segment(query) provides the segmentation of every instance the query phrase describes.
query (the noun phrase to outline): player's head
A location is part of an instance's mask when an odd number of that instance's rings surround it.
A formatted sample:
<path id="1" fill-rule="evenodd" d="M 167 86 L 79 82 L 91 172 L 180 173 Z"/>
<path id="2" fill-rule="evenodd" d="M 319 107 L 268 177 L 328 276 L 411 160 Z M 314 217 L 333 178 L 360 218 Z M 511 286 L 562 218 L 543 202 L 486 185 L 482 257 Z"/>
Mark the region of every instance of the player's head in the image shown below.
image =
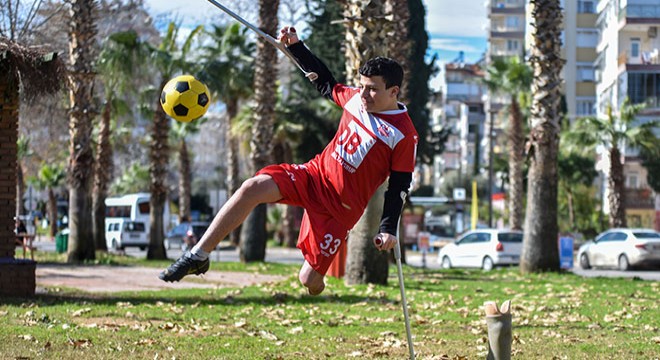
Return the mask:
<path id="1" fill-rule="evenodd" d="M 398 109 L 397 100 L 403 78 L 403 69 L 397 62 L 391 59 L 383 57 L 377 57 L 369 60 L 359 69 L 360 77 L 360 83 L 362 102 L 368 112 L 379 112 Z"/>
<path id="2" fill-rule="evenodd" d="M 367 77 L 378 76 L 382 76 L 387 88 L 394 86 L 401 87 L 403 79 L 403 69 L 395 60 L 384 57 L 376 57 L 367 61 L 359 70 L 359 74 Z"/>

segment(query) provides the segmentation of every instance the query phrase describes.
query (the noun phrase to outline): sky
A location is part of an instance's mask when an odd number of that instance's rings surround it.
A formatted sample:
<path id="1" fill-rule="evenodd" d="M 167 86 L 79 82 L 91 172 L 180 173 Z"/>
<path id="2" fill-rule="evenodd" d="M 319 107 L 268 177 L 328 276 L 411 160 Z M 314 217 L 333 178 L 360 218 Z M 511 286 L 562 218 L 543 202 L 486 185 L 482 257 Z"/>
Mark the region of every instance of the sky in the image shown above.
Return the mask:
<path id="1" fill-rule="evenodd" d="M 487 9 L 484 5 L 484 0 L 423 0 L 426 10 L 426 29 L 429 35 L 429 56 L 437 55 L 440 65 L 455 60 L 459 55 L 460 50 L 464 52 L 464 58 L 466 62 L 476 62 L 485 52 L 487 44 L 487 33 L 485 27 L 487 20 Z M 222 12 L 207 1 L 201 0 L 145 0 L 146 7 L 154 17 L 165 14 L 174 14 L 181 19 L 189 19 L 197 24 L 212 21 L 213 17 L 222 16 Z M 236 3 L 231 1 L 219 1 L 224 5 L 253 23 L 257 20 L 248 18 L 245 12 L 240 9 L 230 7 Z M 435 80 L 431 82 L 431 88 L 436 88 L 439 82 Z M 281 8 L 287 7 L 285 0 L 281 2 Z"/>

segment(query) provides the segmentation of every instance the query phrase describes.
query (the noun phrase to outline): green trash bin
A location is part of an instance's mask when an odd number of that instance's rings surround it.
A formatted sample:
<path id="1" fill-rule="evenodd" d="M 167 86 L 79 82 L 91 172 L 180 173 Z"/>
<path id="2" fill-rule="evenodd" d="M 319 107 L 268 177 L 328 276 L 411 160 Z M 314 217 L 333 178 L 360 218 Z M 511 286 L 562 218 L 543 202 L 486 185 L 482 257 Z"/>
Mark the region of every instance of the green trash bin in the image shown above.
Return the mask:
<path id="1" fill-rule="evenodd" d="M 56 252 L 61 254 L 67 252 L 68 248 L 68 240 L 69 230 L 65 229 L 56 234 Z"/>

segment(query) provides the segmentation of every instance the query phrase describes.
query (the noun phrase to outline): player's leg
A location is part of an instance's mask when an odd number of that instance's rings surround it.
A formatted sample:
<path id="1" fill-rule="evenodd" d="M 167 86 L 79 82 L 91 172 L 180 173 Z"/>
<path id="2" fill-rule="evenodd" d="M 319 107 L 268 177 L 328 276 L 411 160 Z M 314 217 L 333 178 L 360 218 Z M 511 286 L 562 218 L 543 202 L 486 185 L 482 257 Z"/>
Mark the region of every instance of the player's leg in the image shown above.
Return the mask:
<path id="1" fill-rule="evenodd" d="M 198 244 L 203 251 L 207 252 L 211 252 L 218 244 L 223 239 L 232 231 L 238 227 L 247 217 L 252 210 L 258 205 L 264 203 L 271 203 L 280 200 L 282 196 L 276 183 L 269 175 L 258 175 L 245 181 L 232 197 L 227 201 L 215 217 L 208 229 L 204 234 Z"/>
<path id="2" fill-rule="evenodd" d="M 262 203 L 276 202 L 282 198 L 279 188 L 270 175 L 261 174 L 245 181 L 237 191 L 220 210 L 207 230 L 192 251 L 184 253 L 178 260 L 159 275 L 160 279 L 170 282 L 179 280 L 187 275 L 194 274 L 198 275 L 206 272 L 210 264 L 208 255 L 222 239 L 241 224 L 255 207 Z"/>
<path id="3" fill-rule="evenodd" d="M 319 295 L 323 291 L 325 287 L 324 276 L 312 268 L 312 266 L 305 260 L 300 270 L 299 275 L 299 279 L 302 284 L 306 287 L 310 295 Z"/>

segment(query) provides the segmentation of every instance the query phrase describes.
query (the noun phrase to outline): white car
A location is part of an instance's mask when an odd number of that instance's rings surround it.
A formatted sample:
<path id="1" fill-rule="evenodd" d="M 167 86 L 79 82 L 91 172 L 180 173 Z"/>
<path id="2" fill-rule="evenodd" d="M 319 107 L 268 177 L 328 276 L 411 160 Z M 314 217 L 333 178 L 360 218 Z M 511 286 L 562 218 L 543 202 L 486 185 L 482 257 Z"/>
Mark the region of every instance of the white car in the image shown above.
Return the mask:
<path id="1" fill-rule="evenodd" d="M 447 269 L 454 267 L 472 267 L 481 268 L 487 271 L 492 270 L 494 266 L 503 265 L 514 265 L 519 263 L 522 247 L 523 233 L 520 231 L 497 229 L 478 229 L 464 234 L 454 242 L 446 245 L 439 250 L 438 261 L 442 268 Z"/>
<path id="2" fill-rule="evenodd" d="M 586 269 L 593 267 L 616 267 L 621 270 L 627 270 L 634 266 L 650 263 L 656 263 L 660 264 L 660 233 L 651 229 L 611 229 L 600 234 L 595 239 L 584 244 L 578 249 L 578 257 L 581 268 Z"/>

